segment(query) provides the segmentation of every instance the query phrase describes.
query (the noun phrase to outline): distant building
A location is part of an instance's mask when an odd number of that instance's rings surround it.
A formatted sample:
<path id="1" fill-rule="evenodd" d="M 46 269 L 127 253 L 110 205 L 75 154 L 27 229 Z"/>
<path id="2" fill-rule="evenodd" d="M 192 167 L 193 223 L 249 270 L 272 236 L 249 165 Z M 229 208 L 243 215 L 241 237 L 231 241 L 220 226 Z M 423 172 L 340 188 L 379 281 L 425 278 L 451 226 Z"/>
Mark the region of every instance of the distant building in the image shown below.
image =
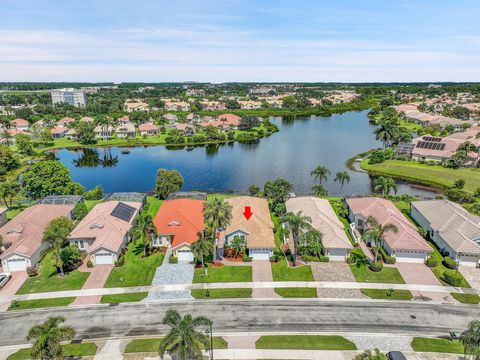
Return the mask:
<path id="1" fill-rule="evenodd" d="M 124 103 L 124 110 L 128 112 L 141 111 L 148 111 L 149 109 L 149 105 L 145 102 L 141 100 L 137 99 L 126 99 Z"/>
<path id="2" fill-rule="evenodd" d="M 59 89 L 51 91 L 52 101 L 53 105 L 58 104 L 68 104 L 77 107 L 81 107 L 85 106 L 87 101 L 85 91 L 77 89 L 70 88 L 68 89 Z"/>

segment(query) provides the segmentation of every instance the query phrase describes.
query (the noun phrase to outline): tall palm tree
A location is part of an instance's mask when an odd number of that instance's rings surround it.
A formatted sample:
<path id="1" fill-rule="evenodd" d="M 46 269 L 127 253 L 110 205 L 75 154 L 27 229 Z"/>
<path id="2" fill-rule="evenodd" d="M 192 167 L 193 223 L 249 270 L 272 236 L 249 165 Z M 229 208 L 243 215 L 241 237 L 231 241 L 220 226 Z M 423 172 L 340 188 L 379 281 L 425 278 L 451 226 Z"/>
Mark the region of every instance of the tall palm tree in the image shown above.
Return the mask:
<path id="1" fill-rule="evenodd" d="M 2 199 L 4 203 L 7 208 L 11 207 L 13 204 L 13 198 L 19 193 L 21 189 L 19 184 L 15 181 L 6 181 L 1 183 L 0 184 L 0 196 Z"/>
<path id="2" fill-rule="evenodd" d="M 63 317 L 49 317 L 45 322 L 34 326 L 29 331 L 27 337 L 27 341 L 34 341 L 31 351 L 31 355 L 32 359 L 40 359 L 38 360 L 48 359 L 57 360 L 64 359 L 63 350 L 61 345 L 61 341 L 72 340 L 75 335 L 75 330 L 69 326 L 59 326 L 67 320 Z"/>
<path id="3" fill-rule="evenodd" d="M 474 320 L 469 323 L 467 330 L 462 333 L 461 337 L 461 341 L 464 347 L 464 353 L 467 355 L 472 355 L 472 360 L 480 360 L 480 320 Z"/>
<path id="4" fill-rule="evenodd" d="M 376 140 L 382 141 L 383 143 L 384 148 L 386 148 L 389 144 L 393 137 L 392 131 L 391 130 L 387 125 L 383 124 L 381 126 L 377 128 L 374 132 L 376 136 Z"/>
<path id="5" fill-rule="evenodd" d="M 311 229 L 300 236 L 300 241 L 307 250 L 310 255 L 320 257 L 322 254 L 323 247 L 322 244 L 322 240 L 323 236 L 322 232 L 316 229 Z"/>
<path id="6" fill-rule="evenodd" d="M 296 261 L 297 254 L 297 250 L 296 248 L 302 234 L 303 233 L 313 229 L 311 224 L 312 220 L 310 217 L 302 215 L 301 211 L 296 212 L 298 213 L 289 212 L 284 215 L 282 222 L 287 224 L 290 229 L 292 235 L 294 240 L 294 258 Z"/>
<path id="7" fill-rule="evenodd" d="M 137 217 L 133 230 L 133 236 L 136 241 L 140 240 L 142 242 L 144 255 L 148 254 L 147 253 L 147 248 L 151 247 L 152 237 L 157 236 L 157 231 L 154 225 L 152 220 L 152 216 L 148 214 L 144 214 Z"/>
<path id="8" fill-rule="evenodd" d="M 344 171 L 342 172 L 337 172 L 334 181 L 336 182 L 338 181 L 341 185 L 340 193 L 342 192 L 345 181 L 347 183 L 349 183 L 351 179 L 348 173 L 349 172 Z"/>
<path id="9" fill-rule="evenodd" d="M 212 238 L 214 247 L 213 252 L 213 262 L 216 263 L 217 254 L 216 253 L 216 248 L 217 244 L 216 239 L 218 229 L 225 229 L 230 223 L 232 219 L 232 207 L 229 203 L 225 202 L 223 197 L 211 197 L 205 202 L 203 212 L 204 210 L 204 221 L 207 227 L 211 228 L 212 234 Z"/>
<path id="10" fill-rule="evenodd" d="M 385 196 L 389 194 L 391 189 L 393 189 L 396 194 L 398 190 L 398 187 L 393 178 L 380 176 L 376 179 L 375 179 L 373 183 L 374 191 L 383 193 L 382 194 L 382 196 Z"/>
<path id="11" fill-rule="evenodd" d="M 200 233 L 197 233 L 198 239 L 195 243 L 192 244 L 191 249 L 192 252 L 194 256 L 196 262 L 200 262 L 202 263 L 202 267 L 205 268 L 205 259 L 213 250 L 213 242 L 210 241 L 206 239 L 205 238 L 203 234 L 203 233 L 198 232 Z"/>
<path id="12" fill-rule="evenodd" d="M 170 331 L 162 340 L 159 347 L 159 354 L 162 359 L 166 352 L 177 355 L 180 360 L 204 360 L 202 350 L 210 348 L 209 339 L 205 332 L 197 329 L 211 326 L 212 322 L 204 316 L 193 318 L 189 313 L 183 317 L 175 310 L 169 309 L 163 319 L 163 324 L 167 325 L 171 328 Z"/>
<path id="13" fill-rule="evenodd" d="M 366 223 L 368 228 L 363 235 L 363 239 L 374 243 L 376 248 L 374 260 L 376 262 L 378 254 L 381 241 L 383 238 L 385 233 L 390 232 L 397 233 L 398 229 L 396 225 L 389 223 L 382 225 L 374 216 L 369 216 Z"/>
<path id="14" fill-rule="evenodd" d="M 331 172 L 330 171 L 327 167 L 319 165 L 311 172 L 311 176 L 317 181 L 318 181 L 321 185 L 323 180 L 327 181 L 328 176 Z"/>

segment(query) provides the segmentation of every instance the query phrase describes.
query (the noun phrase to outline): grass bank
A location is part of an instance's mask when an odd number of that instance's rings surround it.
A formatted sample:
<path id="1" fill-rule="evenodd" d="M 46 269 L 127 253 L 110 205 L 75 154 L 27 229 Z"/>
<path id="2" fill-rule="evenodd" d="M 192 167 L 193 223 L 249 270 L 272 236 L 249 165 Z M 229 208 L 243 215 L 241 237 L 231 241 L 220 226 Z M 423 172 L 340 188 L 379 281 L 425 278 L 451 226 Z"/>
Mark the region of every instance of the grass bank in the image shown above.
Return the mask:
<path id="1" fill-rule="evenodd" d="M 193 279 L 193 283 L 203 283 L 226 282 L 252 282 L 252 270 L 251 266 L 222 266 L 218 268 L 208 267 L 206 276 L 204 269 L 195 269 Z"/>
<path id="2" fill-rule="evenodd" d="M 407 290 L 403 290 L 373 289 L 361 289 L 361 292 L 365 295 L 373 299 L 397 300 L 411 300 L 412 296 L 411 292 Z"/>
<path id="3" fill-rule="evenodd" d="M 211 299 L 232 298 L 252 298 L 252 288 L 234 288 L 226 289 L 210 289 L 206 290 L 200 289 L 191 289 L 191 295 L 196 299 Z"/>
<path id="4" fill-rule="evenodd" d="M 274 289 L 275 293 L 276 293 L 282 297 L 287 298 L 316 298 L 317 296 L 317 289 L 315 288 L 299 287 L 295 287 L 291 288 L 276 288 Z"/>
<path id="5" fill-rule="evenodd" d="M 275 335 L 271 336 L 262 336 L 256 343 L 256 349 L 284 349 L 307 350 L 356 350 L 356 347 L 354 343 L 340 336 L 309 335 Z"/>
<path id="6" fill-rule="evenodd" d="M 88 356 L 94 356 L 97 351 L 97 346 L 93 343 L 83 343 L 79 344 L 70 344 L 62 345 L 63 351 L 65 356 L 69 358 L 76 358 Z M 31 359 L 31 348 L 25 348 L 27 349 L 22 349 L 10 355 L 6 360 L 26 360 Z"/>
<path id="7" fill-rule="evenodd" d="M 31 309 L 45 308 L 54 307 L 67 306 L 71 304 L 75 299 L 75 297 L 62 297 L 60 298 L 39 299 L 31 300 L 19 300 L 12 303 L 8 310 L 11 311 L 15 311 Z"/>
<path id="8" fill-rule="evenodd" d="M 103 295 L 101 298 L 100 302 L 103 303 L 116 304 L 126 302 L 137 302 L 141 301 L 148 296 L 148 292 L 138 292 L 136 293 L 115 294 L 111 295 Z"/>
<path id="9" fill-rule="evenodd" d="M 160 338 L 153 338 L 149 339 L 139 339 L 133 340 L 127 344 L 125 349 L 125 353 L 129 353 L 152 352 L 158 352 L 159 347 L 162 339 Z M 213 349 L 227 349 L 227 342 L 221 337 L 213 337 Z"/>
<path id="10" fill-rule="evenodd" d="M 313 274 L 309 265 L 300 266 L 293 268 L 294 267 L 289 267 L 284 257 L 277 263 L 271 263 L 273 281 L 314 281 Z"/>
<path id="11" fill-rule="evenodd" d="M 439 339 L 433 338 L 428 338 L 414 337 L 411 345 L 414 351 L 419 352 L 434 352 L 445 353 L 464 354 L 464 349 L 462 343 L 458 340 Z"/>

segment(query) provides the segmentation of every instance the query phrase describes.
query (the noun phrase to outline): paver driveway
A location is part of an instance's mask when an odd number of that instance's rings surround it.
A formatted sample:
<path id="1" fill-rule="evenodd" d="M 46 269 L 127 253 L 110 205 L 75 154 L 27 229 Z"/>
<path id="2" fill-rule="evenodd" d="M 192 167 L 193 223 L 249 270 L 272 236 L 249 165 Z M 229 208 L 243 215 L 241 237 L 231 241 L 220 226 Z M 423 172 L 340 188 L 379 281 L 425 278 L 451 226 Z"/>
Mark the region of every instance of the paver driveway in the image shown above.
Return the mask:
<path id="1" fill-rule="evenodd" d="M 465 266 L 460 265 L 459 270 L 460 272 L 470 285 L 471 287 L 476 289 L 480 289 L 480 269 L 475 267 Z"/>
<path id="2" fill-rule="evenodd" d="M 113 268 L 113 265 L 98 265 L 91 268 L 87 268 L 83 265 L 78 270 L 83 271 L 90 272 L 90 274 L 83 286 L 82 289 L 90 289 L 103 288 L 106 281 L 110 273 Z M 73 303 L 73 305 L 88 304 L 96 304 L 100 303 L 101 296 L 85 296 L 81 297 L 77 297 Z"/>
<path id="3" fill-rule="evenodd" d="M 11 299 L 20 288 L 28 277 L 26 271 L 11 272 L 12 276 L 5 286 L 0 290 L 0 297 L 3 299 L 0 303 L 0 311 L 8 310 L 6 309 L 10 306 Z"/>
<path id="4" fill-rule="evenodd" d="M 324 263 L 316 262 L 308 263 L 311 267 L 315 282 L 316 281 L 349 282 L 356 282 L 355 278 L 351 270 L 349 265 L 344 262 L 330 262 Z M 359 289 L 317 289 L 317 296 L 320 298 L 367 298 Z"/>
<path id="5" fill-rule="evenodd" d="M 272 282 L 273 280 L 271 265 L 270 261 L 266 260 L 253 260 L 252 263 L 252 282 Z M 274 288 L 268 288 L 264 289 L 260 288 L 254 288 L 252 292 L 252 298 L 276 298 L 280 296 L 274 292 Z"/>
<path id="6" fill-rule="evenodd" d="M 406 284 L 429 285 L 441 286 L 442 285 L 431 270 L 423 263 L 412 263 L 398 262 L 394 265 L 399 271 Z M 451 303 L 456 301 L 451 296 L 444 293 L 421 291 L 411 291 L 415 300 L 431 300 L 443 303 Z"/>

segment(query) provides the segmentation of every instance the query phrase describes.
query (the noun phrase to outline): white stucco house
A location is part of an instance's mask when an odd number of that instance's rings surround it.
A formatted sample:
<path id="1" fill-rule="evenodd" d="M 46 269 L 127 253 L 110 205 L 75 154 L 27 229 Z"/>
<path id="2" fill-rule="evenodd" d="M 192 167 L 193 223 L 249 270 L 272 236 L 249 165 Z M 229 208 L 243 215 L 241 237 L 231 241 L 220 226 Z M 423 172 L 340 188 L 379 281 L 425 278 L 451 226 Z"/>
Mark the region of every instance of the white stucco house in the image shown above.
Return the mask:
<path id="1" fill-rule="evenodd" d="M 459 204 L 446 200 L 431 200 L 427 201 L 418 201 L 412 202 L 411 215 L 419 225 L 427 231 L 430 237 L 441 250 L 462 265 L 471 266 L 479 266 L 480 260 L 480 217 L 471 214 Z"/>

